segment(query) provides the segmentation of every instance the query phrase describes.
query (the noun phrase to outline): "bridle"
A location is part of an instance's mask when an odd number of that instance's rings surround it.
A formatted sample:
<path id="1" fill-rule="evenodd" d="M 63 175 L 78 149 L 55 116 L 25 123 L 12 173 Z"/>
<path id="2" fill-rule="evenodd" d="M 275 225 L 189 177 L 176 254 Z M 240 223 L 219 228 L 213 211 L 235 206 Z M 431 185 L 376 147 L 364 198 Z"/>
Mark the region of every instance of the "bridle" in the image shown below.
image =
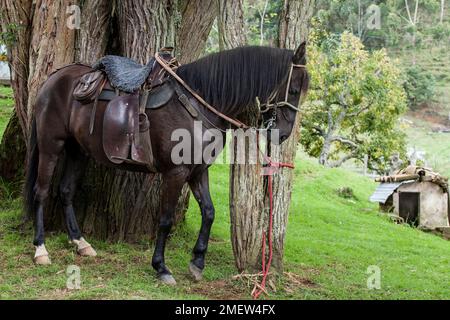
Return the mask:
<path id="1" fill-rule="evenodd" d="M 292 104 L 288 101 L 289 95 L 290 86 L 292 81 L 292 77 L 294 68 L 305 68 L 306 70 L 306 65 L 292 63 L 290 69 L 285 93 L 284 100 L 279 102 L 280 101 L 273 102 L 279 93 L 279 89 L 275 90 L 269 97 L 266 103 L 260 105 L 259 99 L 256 100 L 262 114 L 272 111 L 271 117 L 263 122 L 266 130 L 268 130 L 273 127 L 277 119 L 277 114 L 278 108 L 283 107 L 288 107 L 298 113 L 300 109 Z"/>

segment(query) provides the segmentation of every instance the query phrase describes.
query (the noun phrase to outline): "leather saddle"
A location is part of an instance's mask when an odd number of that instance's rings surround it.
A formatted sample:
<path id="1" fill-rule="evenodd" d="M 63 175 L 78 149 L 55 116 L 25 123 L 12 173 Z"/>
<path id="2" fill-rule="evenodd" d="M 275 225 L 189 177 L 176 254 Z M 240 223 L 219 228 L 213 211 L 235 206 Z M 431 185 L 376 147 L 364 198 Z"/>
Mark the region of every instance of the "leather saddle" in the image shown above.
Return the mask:
<path id="1" fill-rule="evenodd" d="M 136 93 L 128 95 L 121 96 L 111 101 L 108 105 L 104 114 L 103 135 L 102 139 L 104 152 L 111 162 L 117 164 L 125 163 L 146 165 L 151 171 L 155 171 L 153 167 L 153 159 L 149 128 L 149 122 L 145 113 L 139 113 L 139 95 Z"/>
<path id="2" fill-rule="evenodd" d="M 169 80 L 169 76 L 161 66 L 153 59 L 144 67 L 127 58 L 115 57 L 108 56 L 99 60 L 94 66 L 94 70 L 82 76 L 73 93 L 74 98 L 84 104 L 94 102 L 91 114 L 90 132 L 92 134 L 97 104 L 99 100 L 108 102 L 103 117 L 102 139 L 104 152 L 109 160 L 115 164 L 129 163 L 146 166 L 151 172 L 155 172 L 150 135 L 150 123 L 145 110 L 160 108 L 169 102 L 175 92 Z M 173 61 L 172 48 L 163 48 L 160 54 L 166 62 Z M 130 75 L 134 72 L 135 77 L 130 81 Z M 115 70 L 125 70 L 125 73 L 121 74 Z M 108 79 L 111 87 L 105 85 Z"/>

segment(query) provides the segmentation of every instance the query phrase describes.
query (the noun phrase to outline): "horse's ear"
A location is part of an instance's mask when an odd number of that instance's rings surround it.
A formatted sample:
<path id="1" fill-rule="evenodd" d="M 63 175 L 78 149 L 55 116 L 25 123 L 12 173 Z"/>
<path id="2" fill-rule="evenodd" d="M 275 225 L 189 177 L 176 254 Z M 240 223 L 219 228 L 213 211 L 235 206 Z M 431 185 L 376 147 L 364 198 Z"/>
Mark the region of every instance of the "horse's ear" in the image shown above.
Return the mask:
<path id="1" fill-rule="evenodd" d="M 304 61 L 306 54 L 306 42 L 302 42 L 295 52 L 293 59 L 293 63 L 297 64 L 301 64 L 305 62 Z"/>

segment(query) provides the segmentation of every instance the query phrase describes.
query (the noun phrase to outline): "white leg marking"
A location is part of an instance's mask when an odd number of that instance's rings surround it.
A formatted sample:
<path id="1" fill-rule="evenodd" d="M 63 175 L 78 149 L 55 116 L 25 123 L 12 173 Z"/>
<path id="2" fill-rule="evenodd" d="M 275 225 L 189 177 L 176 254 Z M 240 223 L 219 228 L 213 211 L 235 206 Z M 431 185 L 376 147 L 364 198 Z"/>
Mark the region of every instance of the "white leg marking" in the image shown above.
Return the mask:
<path id="1" fill-rule="evenodd" d="M 46 249 L 44 244 L 43 244 L 39 246 L 36 246 L 35 256 L 34 257 L 34 262 L 39 265 L 47 265 L 51 264 L 51 263 L 48 252 Z"/>

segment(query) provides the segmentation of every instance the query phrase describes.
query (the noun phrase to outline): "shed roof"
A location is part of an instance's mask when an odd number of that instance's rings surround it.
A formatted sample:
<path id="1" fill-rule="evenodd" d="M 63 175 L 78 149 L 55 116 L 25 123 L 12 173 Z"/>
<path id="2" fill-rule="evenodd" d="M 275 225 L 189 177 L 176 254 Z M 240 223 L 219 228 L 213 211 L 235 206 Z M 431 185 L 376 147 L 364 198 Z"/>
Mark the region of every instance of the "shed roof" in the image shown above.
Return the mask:
<path id="1" fill-rule="evenodd" d="M 416 182 L 413 180 L 408 180 L 410 181 L 405 181 L 390 183 L 380 183 L 380 184 L 370 198 L 371 203 L 372 202 L 376 202 L 385 204 L 388 199 L 401 185 Z"/>

